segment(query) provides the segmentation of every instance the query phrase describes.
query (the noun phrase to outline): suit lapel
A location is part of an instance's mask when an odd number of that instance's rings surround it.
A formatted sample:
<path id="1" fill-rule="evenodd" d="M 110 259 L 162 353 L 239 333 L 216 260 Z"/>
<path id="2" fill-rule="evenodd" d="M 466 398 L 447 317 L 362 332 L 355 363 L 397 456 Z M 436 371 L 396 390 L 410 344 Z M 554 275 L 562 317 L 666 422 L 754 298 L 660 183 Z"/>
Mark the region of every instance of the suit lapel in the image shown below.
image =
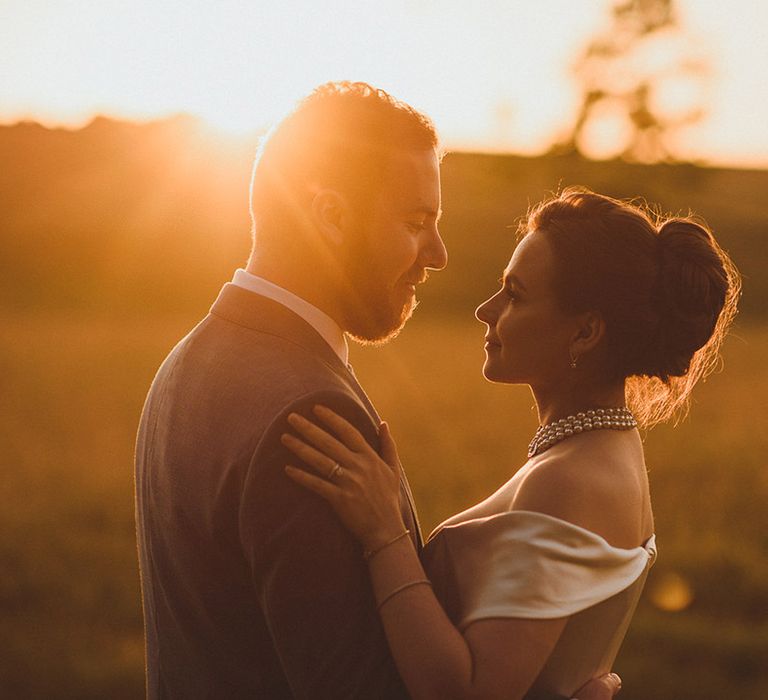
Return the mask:
<path id="1" fill-rule="evenodd" d="M 423 547 L 423 537 L 413 496 L 404 470 L 401 470 L 400 490 L 401 498 L 401 503 L 407 504 L 408 508 L 403 510 L 403 515 L 406 525 L 413 535 L 412 539 L 417 550 L 420 553 Z M 350 365 L 347 369 L 353 387 L 377 425 L 381 423 L 379 416 L 364 390 L 357 380 L 356 376 Z"/>

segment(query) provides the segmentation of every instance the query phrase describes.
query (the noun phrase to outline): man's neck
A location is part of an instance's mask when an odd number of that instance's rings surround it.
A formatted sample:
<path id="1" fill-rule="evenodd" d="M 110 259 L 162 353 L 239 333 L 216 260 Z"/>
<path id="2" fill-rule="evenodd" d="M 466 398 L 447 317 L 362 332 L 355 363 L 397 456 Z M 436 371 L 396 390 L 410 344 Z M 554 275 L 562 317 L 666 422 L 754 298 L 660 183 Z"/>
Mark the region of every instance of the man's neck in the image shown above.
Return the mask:
<path id="1" fill-rule="evenodd" d="M 246 266 L 247 272 L 262 278 L 294 294 L 319 309 L 330 317 L 343 329 L 343 325 L 340 320 L 341 316 L 337 305 L 331 302 L 331 295 L 327 293 L 327 287 L 319 270 L 302 270 L 296 267 L 287 267 L 252 255 Z"/>
<path id="2" fill-rule="evenodd" d="M 232 279 L 232 284 L 282 305 L 309 324 L 328 344 L 344 364 L 348 366 L 348 346 L 344 333 L 337 323 L 323 311 L 291 291 L 264 278 L 242 269 L 237 269 Z"/>

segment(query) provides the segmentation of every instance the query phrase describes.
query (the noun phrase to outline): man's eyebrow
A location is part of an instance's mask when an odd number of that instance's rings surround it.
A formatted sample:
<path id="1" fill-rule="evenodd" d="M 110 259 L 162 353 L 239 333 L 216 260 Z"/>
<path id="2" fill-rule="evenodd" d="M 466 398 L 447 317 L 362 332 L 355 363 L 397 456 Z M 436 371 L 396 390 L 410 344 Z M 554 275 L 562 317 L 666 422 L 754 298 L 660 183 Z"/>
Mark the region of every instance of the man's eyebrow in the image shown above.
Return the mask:
<path id="1" fill-rule="evenodd" d="M 417 213 L 424 214 L 430 217 L 434 217 L 436 221 L 439 221 L 443 213 L 442 209 L 435 211 L 434 209 L 427 207 L 416 207 L 410 211 L 413 213 Z"/>

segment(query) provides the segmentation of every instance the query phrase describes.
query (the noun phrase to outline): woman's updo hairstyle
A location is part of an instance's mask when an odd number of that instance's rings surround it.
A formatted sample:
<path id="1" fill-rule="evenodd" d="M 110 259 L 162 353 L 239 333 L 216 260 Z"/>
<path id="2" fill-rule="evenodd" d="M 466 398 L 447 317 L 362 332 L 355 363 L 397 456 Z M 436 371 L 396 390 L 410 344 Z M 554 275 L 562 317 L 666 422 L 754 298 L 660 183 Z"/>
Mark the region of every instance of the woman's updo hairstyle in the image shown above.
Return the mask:
<path id="1" fill-rule="evenodd" d="M 735 315 L 740 288 L 740 275 L 705 224 L 690 217 L 663 218 L 634 203 L 624 202 L 579 188 L 569 188 L 532 209 L 522 227 L 523 235 L 539 230 L 545 234 L 553 251 L 555 270 L 555 292 L 562 309 L 569 314 L 596 310 L 605 320 L 606 332 L 601 356 L 609 379 L 627 379 L 628 402 L 640 423 L 648 427 L 686 410 L 688 396 L 696 382 L 716 367 L 722 342 Z"/>

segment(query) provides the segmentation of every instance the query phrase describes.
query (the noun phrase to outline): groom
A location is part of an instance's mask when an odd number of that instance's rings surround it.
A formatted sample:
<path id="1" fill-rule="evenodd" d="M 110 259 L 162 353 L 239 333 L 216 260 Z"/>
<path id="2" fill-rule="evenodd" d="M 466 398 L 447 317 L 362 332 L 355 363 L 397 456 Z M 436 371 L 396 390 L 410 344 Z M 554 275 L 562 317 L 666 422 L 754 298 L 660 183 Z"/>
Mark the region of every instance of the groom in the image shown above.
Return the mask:
<path id="1" fill-rule="evenodd" d="M 431 269 L 443 269 L 448 258 L 436 225 L 440 216 L 439 143 L 431 120 L 384 92 L 362 83 L 329 83 L 318 88 L 268 135 L 256 156 L 251 191 L 254 246 L 246 268 L 225 285 L 209 314 L 171 351 L 153 382 L 142 415 L 136 452 L 136 512 L 146 634 L 147 693 L 149 698 L 407 698 L 391 659 L 359 547 L 322 501 L 286 479 L 282 467 L 291 460 L 280 442 L 288 414 L 322 403 L 342 414 L 377 447 L 378 416 L 348 365 L 346 335 L 362 342 L 382 342 L 398 333 L 415 307 L 416 289 Z M 423 544 L 406 478 L 401 483 L 402 514 L 417 548 Z"/>

